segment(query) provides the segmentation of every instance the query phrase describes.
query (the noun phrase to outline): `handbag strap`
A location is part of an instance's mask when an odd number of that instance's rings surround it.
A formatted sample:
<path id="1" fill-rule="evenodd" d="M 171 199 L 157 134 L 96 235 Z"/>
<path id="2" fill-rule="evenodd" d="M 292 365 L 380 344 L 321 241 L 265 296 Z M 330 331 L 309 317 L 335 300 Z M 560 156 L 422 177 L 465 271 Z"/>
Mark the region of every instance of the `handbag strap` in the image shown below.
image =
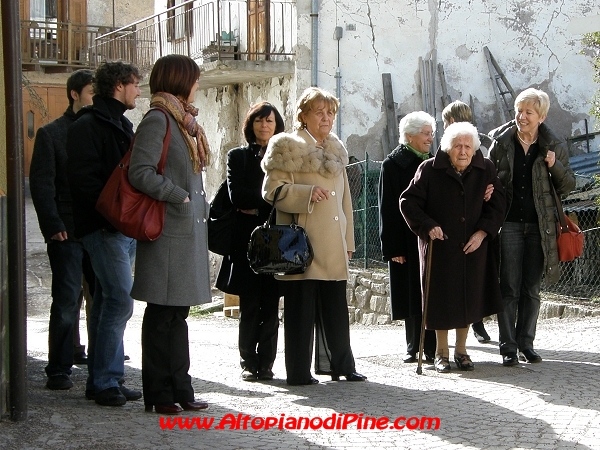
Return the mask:
<path id="1" fill-rule="evenodd" d="M 274 213 L 276 209 L 276 203 L 278 199 L 280 193 L 284 185 L 281 185 L 276 189 L 272 208 L 267 219 L 266 224 L 272 224 L 272 218 Z M 292 213 L 292 225 L 296 225 L 297 224 L 294 213 L 293 215 Z"/>
<path id="2" fill-rule="evenodd" d="M 169 115 L 166 110 L 156 107 L 152 107 L 146 114 L 153 110 L 157 110 L 162 112 L 165 115 L 166 119 L 167 126 L 162 148 L 161 157 L 158 163 L 157 168 L 157 173 L 162 175 L 164 172 L 164 168 L 166 164 L 166 160 L 171 136 L 171 130 L 170 119 Z M 135 134 L 130 145 L 130 151 L 132 151 L 135 139 Z"/>
<path id="3" fill-rule="evenodd" d="M 561 231 L 563 233 L 570 231 L 566 222 L 565 215 L 562 205 L 562 203 L 557 193 L 555 188 L 550 174 L 549 175 L 549 180 L 554 199 L 556 204 L 557 210 L 558 219 L 560 223 Z"/>

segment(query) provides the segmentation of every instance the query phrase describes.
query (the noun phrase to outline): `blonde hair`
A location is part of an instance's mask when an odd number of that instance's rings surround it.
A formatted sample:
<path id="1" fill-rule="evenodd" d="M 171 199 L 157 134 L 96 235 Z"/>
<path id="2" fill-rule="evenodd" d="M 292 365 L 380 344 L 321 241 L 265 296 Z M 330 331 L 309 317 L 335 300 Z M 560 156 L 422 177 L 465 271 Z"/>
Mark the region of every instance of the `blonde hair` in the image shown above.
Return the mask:
<path id="1" fill-rule="evenodd" d="M 522 104 L 531 104 L 537 113 L 542 117 L 546 117 L 549 110 L 550 102 L 549 97 L 544 91 L 533 88 L 528 88 L 520 93 L 516 98 L 514 102 L 514 106 L 515 112 L 518 110 L 518 106 Z"/>
<path id="2" fill-rule="evenodd" d="M 312 109 L 314 104 L 321 101 L 325 103 L 329 108 L 329 110 L 335 114 L 337 114 L 340 102 L 337 98 L 325 90 L 315 87 L 308 87 L 302 94 L 298 100 L 296 107 L 295 121 L 294 125 L 296 129 L 303 129 L 307 126 L 301 121 L 301 115 L 307 113 Z"/>

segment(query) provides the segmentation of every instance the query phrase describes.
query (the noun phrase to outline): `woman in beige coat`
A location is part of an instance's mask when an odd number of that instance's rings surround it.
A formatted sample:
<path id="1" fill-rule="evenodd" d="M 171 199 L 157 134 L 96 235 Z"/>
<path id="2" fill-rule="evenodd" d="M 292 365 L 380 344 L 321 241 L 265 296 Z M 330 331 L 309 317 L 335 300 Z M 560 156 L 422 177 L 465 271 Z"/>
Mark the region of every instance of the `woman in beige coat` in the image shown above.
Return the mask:
<path id="1" fill-rule="evenodd" d="M 306 89 L 298 101 L 296 116 L 298 129 L 293 134 L 282 133 L 272 137 L 261 165 L 266 174 L 263 186 L 263 197 L 272 203 L 276 188 L 283 185 L 277 204 L 277 223 L 291 223 L 293 217 L 306 231 L 314 249 L 314 260 L 304 274 L 278 277 L 283 281 L 285 308 L 285 357 L 288 385 L 307 385 L 319 383 L 310 373 L 315 325 L 317 343 L 315 371 L 320 374 L 330 374 L 336 382 L 342 374 L 349 381 L 364 381 L 366 377 L 355 372 L 355 364 L 350 345 L 348 313 L 346 299 L 346 284 L 348 276 L 348 261 L 354 250 L 352 207 L 345 167 L 348 162 L 348 155 L 343 143 L 330 131 L 340 102 L 326 91 L 314 87 Z"/>

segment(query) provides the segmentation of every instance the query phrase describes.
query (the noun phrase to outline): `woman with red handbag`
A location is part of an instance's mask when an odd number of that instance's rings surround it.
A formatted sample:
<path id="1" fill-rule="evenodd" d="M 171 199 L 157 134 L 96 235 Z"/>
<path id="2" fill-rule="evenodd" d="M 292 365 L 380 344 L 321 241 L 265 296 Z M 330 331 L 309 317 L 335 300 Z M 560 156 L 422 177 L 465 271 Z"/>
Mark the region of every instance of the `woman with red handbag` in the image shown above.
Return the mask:
<path id="1" fill-rule="evenodd" d="M 495 140 L 490 149 L 489 157 L 495 165 L 500 179 L 506 190 L 507 204 L 507 214 L 500 235 L 500 282 L 505 312 L 498 314 L 500 352 L 505 366 L 518 365 L 519 360 L 536 363 L 542 360 L 533 347 L 540 304 L 540 288 L 543 275 L 546 284 L 556 283 L 559 278 L 555 207 L 551 183 L 560 195 L 567 195 L 575 186 L 575 177 L 570 167 L 565 143 L 558 138 L 544 122 L 550 106 L 548 94 L 540 90 L 529 88 L 519 94 L 514 103 L 515 119 L 490 132 L 490 136 Z"/>
<path id="2" fill-rule="evenodd" d="M 198 87 L 199 67 L 190 57 L 172 54 L 158 59 L 151 72 L 149 83 L 152 96 L 150 106 L 167 111 L 168 115 L 151 110 L 138 125 L 130 163 L 129 180 L 133 186 L 151 197 L 167 202 L 163 232 L 155 241 L 139 241 L 136 254 L 135 276 L 131 296 L 135 299 L 147 302 L 142 325 L 142 376 L 145 410 L 165 414 L 175 414 L 185 410 L 195 411 L 208 407 L 206 402 L 196 400 L 188 371 L 190 366 L 187 318 L 190 306 L 211 301 L 206 220 L 208 216 L 208 206 L 203 185 L 202 171 L 209 163 L 209 148 L 202 128 L 195 120 L 198 110 L 192 105 Z M 167 127 L 167 119 L 170 123 L 171 135 L 164 174 L 157 173 L 157 168 Z"/>

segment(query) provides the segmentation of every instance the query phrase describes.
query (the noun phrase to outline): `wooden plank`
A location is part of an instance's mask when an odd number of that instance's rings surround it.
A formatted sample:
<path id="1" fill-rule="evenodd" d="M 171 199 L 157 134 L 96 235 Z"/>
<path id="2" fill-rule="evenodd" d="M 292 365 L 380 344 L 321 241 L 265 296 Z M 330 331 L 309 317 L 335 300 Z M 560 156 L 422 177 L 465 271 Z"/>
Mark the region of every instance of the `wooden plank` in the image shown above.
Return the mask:
<path id="1" fill-rule="evenodd" d="M 398 145 L 399 139 L 398 123 L 397 118 L 396 109 L 393 96 L 391 73 L 382 73 L 382 79 L 384 98 L 384 106 L 386 118 L 387 132 L 387 138 L 388 148 L 384 150 L 384 156 L 385 156 Z"/>
<path id="2" fill-rule="evenodd" d="M 448 94 L 447 89 L 447 85 L 446 81 L 445 72 L 442 64 L 438 62 L 437 68 L 438 66 L 438 74 L 439 74 L 442 91 L 442 94 L 441 99 L 443 108 L 444 108 L 449 104 L 451 103 L 451 98 Z"/>

